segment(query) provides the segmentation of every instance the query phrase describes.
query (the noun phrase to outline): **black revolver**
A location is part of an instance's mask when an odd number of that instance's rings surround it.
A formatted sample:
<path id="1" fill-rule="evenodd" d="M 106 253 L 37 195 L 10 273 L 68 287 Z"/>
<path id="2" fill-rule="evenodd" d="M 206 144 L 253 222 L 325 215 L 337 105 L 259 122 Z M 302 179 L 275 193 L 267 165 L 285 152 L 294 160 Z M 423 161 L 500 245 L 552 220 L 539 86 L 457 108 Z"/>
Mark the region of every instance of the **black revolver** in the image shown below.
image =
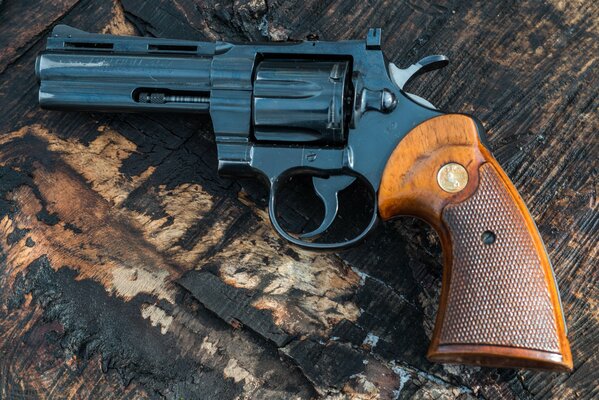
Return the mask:
<path id="1" fill-rule="evenodd" d="M 469 115 L 442 113 L 426 100 L 402 90 L 405 84 L 418 74 L 445 66 L 448 62 L 445 56 L 430 56 L 403 70 L 386 60 L 381 50 L 381 29 L 371 29 L 364 41 L 325 42 L 316 40 L 278 43 L 232 44 L 90 34 L 61 24 L 53 30 L 44 53 L 37 58 L 36 73 L 40 83 L 39 102 L 46 109 L 140 112 L 209 113 L 216 137 L 219 173 L 229 176 L 256 176 L 265 178 L 269 188 L 269 214 L 274 229 L 290 243 L 312 249 L 338 249 L 359 243 L 380 219 L 386 220 L 401 215 L 413 215 L 428 221 L 440 235 L 444 256 L 443 288 L 437 320 L 428 356 L 431 361 L 468 363 L 480 365 L 543 368 L 566 371 L 573 367 L 558 290 L 544 245 L 532 218 L 513 185 L 489 151 L 482 125 Z M 311 177 L 315 193 L 324 203 L 324 217 L 317 229 L 299 233 L 288 232 L 278 220 L 277 193 L 286 181 L 297 174 Z M 336 219 L 339 206 L 338 194 L 356 181 L 365 186 L 373 199 L 363 228 L 355 236 L 336 241 L 323 240 Z"/>

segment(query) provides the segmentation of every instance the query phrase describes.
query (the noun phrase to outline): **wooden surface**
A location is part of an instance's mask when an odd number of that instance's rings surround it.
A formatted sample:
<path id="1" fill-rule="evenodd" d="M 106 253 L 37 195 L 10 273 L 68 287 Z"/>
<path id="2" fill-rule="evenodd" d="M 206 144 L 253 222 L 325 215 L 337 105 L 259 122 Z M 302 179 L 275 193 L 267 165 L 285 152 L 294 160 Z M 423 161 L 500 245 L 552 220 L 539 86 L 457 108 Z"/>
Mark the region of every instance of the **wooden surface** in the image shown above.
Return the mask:
<path id="1" fill-rule="evenodd" d="M 385 221 L 400 215 L 417 216 L 426 221 L 439 231 L 445 229 L 442 222 L 442 212 L 447 205 L 459 203 L 471 197 L 479 186 L 479 167 L 484 163 L 490 161 L 481 144 L 475 121 L 466 116 L 453 114 L 430 119 L 419 125 L 407 134 L 394 150 L 386 164 L 379 189 L 378 201 L 380 215 Z M 455 192 L 448 192 L 442 189 L 438 182 L 438 169 L 451 162 L 465 167 L 467 179 L 462 190 Z"/>
<path id="2" fill-rule="evenodd" d="M 402 2 L 386 1 L 253 1 L 19 0 L 0 4 L 0 343 L 0 399 L 56 398 L 281 399 L 338 398 L 546 399 L 595 398 L 599 395 L 598 316 L 597 112 L 599 3 L 592 1 Z M 311 254 L 290 246 L 274 234 L 267 221 L 263 189 L 257 183 L 225 181 L 216 176 L 216 154 L 208 118 L 192 116 L 96 114 L 49 112 L 38 109 L 33 64 L 51 27 L 59 21 L 89 31 L 206 40 L 282 40 L 314 33 L 327 40 L 362 38 L 371 25 L 384 28 L 384 48 L 389 59 L 404 67 L 428 54 L 443 53 L 453 61 L 445 70 L 415 80 L 408 88 L 446 110 L 475 114 L 488 130 L 492 150 L 528 205 L 552 259 L 561 293 L 574 358 L 574 373 L 562 374 L 438 365 L 427 362 L 424 356 L 432 334 L 441 285 L 441 251 L 438 237 L 422 222 L 407 218 L 383 225 L 363 246 L 340 254 Z M 316 202 L 306 213 L 288 211 L 288 224 L 299 226 L 316 221 L 321 209 Z"/>

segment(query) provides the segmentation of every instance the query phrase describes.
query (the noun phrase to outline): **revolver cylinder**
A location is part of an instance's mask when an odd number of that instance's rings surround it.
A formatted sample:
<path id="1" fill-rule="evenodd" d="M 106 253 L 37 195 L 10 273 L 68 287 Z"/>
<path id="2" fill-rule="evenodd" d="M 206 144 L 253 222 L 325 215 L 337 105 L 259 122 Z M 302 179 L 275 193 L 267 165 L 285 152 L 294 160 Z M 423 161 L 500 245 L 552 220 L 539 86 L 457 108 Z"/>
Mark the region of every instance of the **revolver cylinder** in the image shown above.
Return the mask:
<path id="1" fill-rule="evenodd" d="M 282 142 L 313 142 L 335 144 L 343 143 L 346 136 L 347 107 L 345 107 L 345 100 L 350 92 L 348 79 L 349 61 L 326 61 L 279 59 L 262 61 L 257 65 L 253 91 L 253 112 L 252 119 L 255 139 L 259 141 Z"/>

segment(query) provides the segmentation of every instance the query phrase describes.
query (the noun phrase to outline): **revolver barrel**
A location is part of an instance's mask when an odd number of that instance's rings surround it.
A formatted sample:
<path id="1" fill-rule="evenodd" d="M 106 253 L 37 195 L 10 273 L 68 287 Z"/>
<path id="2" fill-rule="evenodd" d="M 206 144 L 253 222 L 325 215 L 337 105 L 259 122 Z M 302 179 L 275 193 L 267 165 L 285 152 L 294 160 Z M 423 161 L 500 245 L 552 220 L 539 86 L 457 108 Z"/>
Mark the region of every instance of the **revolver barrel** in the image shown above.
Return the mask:
<path id="1" fill-rule="evenodd" d="M 138 111 L 203 112 L 208 112 L 210 99 L 210 69 L 216 45 L 211 43 L 149 38 L 123 37 L 90 34 L 65 26 L 57 27 L 48 41 L 47 50 L 36 60 L 36 74 L 40 83 L 39 100 L 41 106 L 50 109 L 134 112 Z"/>

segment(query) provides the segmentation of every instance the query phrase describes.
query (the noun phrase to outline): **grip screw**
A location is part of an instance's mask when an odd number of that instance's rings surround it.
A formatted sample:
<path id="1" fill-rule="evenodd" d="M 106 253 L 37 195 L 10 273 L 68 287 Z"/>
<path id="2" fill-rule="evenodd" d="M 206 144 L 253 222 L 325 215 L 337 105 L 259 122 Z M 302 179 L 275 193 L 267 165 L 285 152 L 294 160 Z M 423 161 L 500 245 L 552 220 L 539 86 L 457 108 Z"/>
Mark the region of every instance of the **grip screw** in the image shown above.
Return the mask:
<path id="1" fill-rule="evenodd" d="M 490 245 L 494 243 L 496 239 L 496 235 L 494 232 L 487 230 L 481 235 L 481 238 L 482 242 L 486 245 Z"/>
<path id="2" fill-rule="evenodd" d="M 440 187 L 445 191 L 451 193 L 455 193 L 459 192 L 465 188 L 468 182 L 468 172 L 461 164 L 455 163 L 449 163 L 442 166 L 439 170 L 437 176 L 437 181 Z"/>

